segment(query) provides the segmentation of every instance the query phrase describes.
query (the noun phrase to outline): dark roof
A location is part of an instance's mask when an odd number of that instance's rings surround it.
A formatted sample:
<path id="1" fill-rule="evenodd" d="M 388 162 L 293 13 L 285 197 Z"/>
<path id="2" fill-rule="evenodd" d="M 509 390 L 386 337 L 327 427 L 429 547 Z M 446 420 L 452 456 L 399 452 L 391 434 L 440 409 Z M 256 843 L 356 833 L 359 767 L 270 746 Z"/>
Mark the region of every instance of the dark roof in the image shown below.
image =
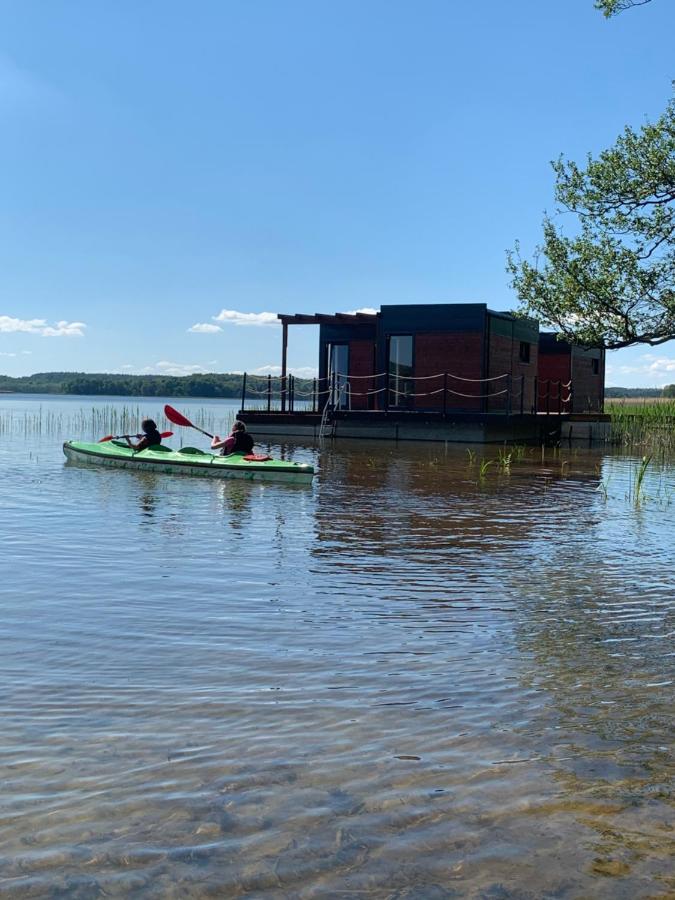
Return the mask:
<path id="1" fill-rule="evenodd" d="M 352 314 L 346 313 L 324 314 L 319 313 L 313 314 L 283 314 L 279 313 L 278 318 L 284 325 L 299 324 L 350 324 L 357 325 L 374 323 L 377 319 L 378 314 L 366 313 L 358 313 Z"/>

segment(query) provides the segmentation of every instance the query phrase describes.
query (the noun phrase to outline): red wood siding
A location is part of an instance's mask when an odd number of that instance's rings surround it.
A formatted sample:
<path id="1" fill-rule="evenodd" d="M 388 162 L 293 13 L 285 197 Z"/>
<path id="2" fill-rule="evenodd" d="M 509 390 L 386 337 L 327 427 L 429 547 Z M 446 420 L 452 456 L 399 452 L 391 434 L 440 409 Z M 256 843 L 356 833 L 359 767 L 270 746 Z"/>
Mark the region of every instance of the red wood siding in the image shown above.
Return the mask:
<path id="1" fill-rule="evenodd" d="M 482 332 L 452 333 L 420 333 L 415 336 L 414 360 L 416 377 L 426 377 L 443 373 L 479 379 L 482 373 L 483 336 Z M 459 397 L 448 392 L 447 409 L 452 410 L 481 411 L 481 400 Z M 415 399 L 415 407 L 422 409 L 441 409 L 443 405 L 443 392 Z M 482 392 L 480 384 L 463 382 L 448 377 L 448 389 L 467 394 L 478 394 Z M 415 382 L 415 393 L 438 391 L 443 388 L 443 377 Z"/>
<path id="2" fill-rule="evenodd" d="M 483 389 L 483 393 L 494 392 L 495 396 L 488 399 L 487 404 L 488 411 L 506 411 L 509 395 L 503 392 L 511 388 L 511 409 L 514 414 L 521 410 L 521 389 L 523 393 L 522 408 L 524 413 L 530 413 L 535 403 L 535 379 L 538 369 L 538 344 L 528 341 L 529 349 L 529 363 L 520 361 L 520 337 L 511 338 L 502 334 L 491 332 L 489 343 L 489 357 L 488 376 L 493 379 L 497 376 L 510 375 L 490 382 Z"/>
<path id="3" fill-rule="evenodd" d="M 573 412 L 601 412 L 604 380 L 604 355 L 598 360 L 599 370 L 597 375 L 593 374 L 592 367 L 592 357 L 576 347 L 572 350 L 572 362 Z"/>
<path id="4" fill-rule="evenodd" d="M 363 377 L 374 375 L 375 349 L 375 344 L 373 340 L 351 340 L 349 344 L 349 373 L 352 396 L 351 404 L 353 409 L 367 409 L 373 407 L 373 399 L 369 400 L 368 396 L 360 396 L 382 385 L 375 385 L 373 378 Z"/>
<path id="5" fill-rule="evenodd" d="M 563 384 L 569 383 L 571 374 L 571 355 L 569 351 L 564 351 L 553 354 L 545 353 L 539 355 L 538 369 L 539 387 L 539 392 L 538 410 L 544 412 L 547 408 L 546 390 L 550 391 L 550 398 L 548 402 L 550 411 L 558 412 L 558 393 L 560 389 L 563 398 L 567 396 L 569 392 L 566 388 L 559 388 L 558 384 L 553 383 L 549 385 L 547 382 L 559 382 Z"/>

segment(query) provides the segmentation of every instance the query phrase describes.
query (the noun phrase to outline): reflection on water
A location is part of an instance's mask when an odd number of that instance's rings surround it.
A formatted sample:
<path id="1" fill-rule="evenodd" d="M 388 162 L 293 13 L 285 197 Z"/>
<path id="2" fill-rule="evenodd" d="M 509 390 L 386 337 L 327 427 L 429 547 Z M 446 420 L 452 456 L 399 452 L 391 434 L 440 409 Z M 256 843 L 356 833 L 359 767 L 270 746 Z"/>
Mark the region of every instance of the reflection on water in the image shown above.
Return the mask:
<path id="1" fill-rule="evenodd" d="M 496 464 L 484 480 L 463 451 L 424 446 L 329 443 L 322 449 L 285 445 L 285 456 L 318 463 L 319 475 L 313 488 L 212 481 L 63 465 L 59 433 L 33 440 L 29 457 L 18 435 L 3 438 L 0 670 L 2 729 L 0 744 L 0 896 L 499 898 L 671 896 L 673 633 L 673 466 L 652 470 L 641 507 L 625 499 L 634 460 L 600 453 L 528 454 L 502 473 Z M 596 488 L 611 479 L 607 498 Z"/>

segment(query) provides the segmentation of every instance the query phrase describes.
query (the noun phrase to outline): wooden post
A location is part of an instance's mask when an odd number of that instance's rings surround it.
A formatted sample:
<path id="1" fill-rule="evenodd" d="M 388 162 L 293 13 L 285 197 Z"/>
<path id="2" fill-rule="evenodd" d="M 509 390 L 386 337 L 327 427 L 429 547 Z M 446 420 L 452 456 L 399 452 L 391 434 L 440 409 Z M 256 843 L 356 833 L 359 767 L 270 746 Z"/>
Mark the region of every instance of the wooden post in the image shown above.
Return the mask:
<path id="1" fill-rule="evenodd" d="M 271 380 L 272 377 L 271 374 L 268 374 L 267 379 L 267 411 L 269 412 L 271 409 L 272 381 Z"/>
<path id="2" fill-rule="evenodd" d="M 447 417 L 447 383 L 448 375 L 446 371 L 443 376 L 443 418 L 446 419 Z"/>
<path id="3" fill-rule="evenodd" d="M 287 388 L 287 357 L 288 335 L 288 324 L 284 321 L 282 324 L 282 355 L 281 378 L 280 389 L 281 387 L 281 411 L 286 412 Z"/>
<path id="4" fill-rule="evenodd" d="M 315 378 L 313 379 L 312 394 L 312 411 L 314 414 L 317 410 L 317 379 Z"/>
<path id="5" fill-rule="evenodd" d="M 512 386 L 513 382 L 511 373 L 508 373 L 507 378 L 507 395 L 506 410 L 507 416 L 510 416 L 512 412 Z"/>
<path id="6" fill-rule="evenodd" d="M 246 387 L 247 376 L 246 371 L 243 375 L 242 386 L 242 394 L 241 407 L 241 411 L 245 411 Z"/>

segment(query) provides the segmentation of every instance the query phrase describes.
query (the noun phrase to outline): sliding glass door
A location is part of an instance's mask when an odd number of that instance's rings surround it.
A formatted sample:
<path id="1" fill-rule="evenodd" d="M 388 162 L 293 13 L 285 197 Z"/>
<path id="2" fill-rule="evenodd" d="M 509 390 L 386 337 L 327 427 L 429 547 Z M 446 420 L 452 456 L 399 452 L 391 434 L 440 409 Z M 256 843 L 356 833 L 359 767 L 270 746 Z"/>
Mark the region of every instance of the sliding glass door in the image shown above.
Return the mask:
<path id="1" fill-rule="evenodd" d="M 327 348 L 327 366 L 329 393 L 328 400 L 335 409 L 348 409 L 350 404 L 348 378 L 349 368 L 349 344 L 328 343 Z"/>
<path id="2" fill-rule="evenodd" d="M 414 399 L 412 395 L 414 391 L 413 370 L 413 335 L 391 335 L 388 341 L 388 358 L 389 404 L 390 408 L 408 408 L 414 405 Z"/>

